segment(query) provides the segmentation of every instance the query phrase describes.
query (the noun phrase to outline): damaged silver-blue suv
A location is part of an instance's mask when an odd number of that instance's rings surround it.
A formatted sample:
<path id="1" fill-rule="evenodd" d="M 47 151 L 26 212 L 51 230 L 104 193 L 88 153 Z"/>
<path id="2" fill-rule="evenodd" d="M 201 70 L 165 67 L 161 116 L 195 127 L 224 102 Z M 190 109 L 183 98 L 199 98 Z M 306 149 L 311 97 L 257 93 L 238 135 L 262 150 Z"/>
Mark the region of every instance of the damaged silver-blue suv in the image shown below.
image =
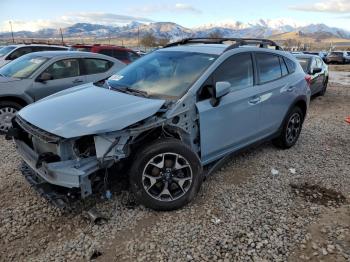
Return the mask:
<path id="1" fill-rule="evenodd" d="M 86 84 L 57 93 L 24 108 L 16 116 L 7 136 L 14 139 L 19 153 L 24 160 L 23 173 L 29 182 L 45 196 L 58 205 L 63 205 L 74 199 L 83 198 L 109 188 L 110 181 L 124 175 L 129 176 L 130 186 L 140 204 L 158 210 L 170 210 L 180 208 L 194 198 L 200 187 L 205 173 L 203 169 L 236 151 L 269 138 L 280 148 L 290 148 L 295 144 L 300 134 L 310 99 L 308 78 L 295 58 L 283 50 L 273 41 L 261 39 L 204 39 L 192 38 L 173 43 L 141 58 L 123 69 L 106 81 L 103 86 Z"/>

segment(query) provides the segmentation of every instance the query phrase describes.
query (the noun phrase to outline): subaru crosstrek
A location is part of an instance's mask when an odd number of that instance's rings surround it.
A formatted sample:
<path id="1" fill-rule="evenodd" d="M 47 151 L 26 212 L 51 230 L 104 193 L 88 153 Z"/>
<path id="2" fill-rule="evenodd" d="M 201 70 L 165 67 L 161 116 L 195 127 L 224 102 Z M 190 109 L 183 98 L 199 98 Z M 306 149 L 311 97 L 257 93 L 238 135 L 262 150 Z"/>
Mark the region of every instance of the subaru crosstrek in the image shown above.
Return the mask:
<path id="1" fill-rule="evenodd" d="M 194 198 L 204 178 L 203 168 L 224 158 L 234 152 L 263 140 L 270 139 L 281 148 L 290 148 L 295 144 L 300 134 L 310 100 L 310 90 L 304 72 L 296 58 L 284 51 L 272 41 L 253 39 L 186 39 L 146 55 L 123 69 L 106 81 L 103 87 L 87 84 L 72 88 L 52 95 L 22 109 L 13 120 L 13 127 L 7 135 L 14 138 L 18 151 L 25 163 L 22 170 L 28 181 L 45 196 L 58 205 L 70 202 L 70 199 L 83 198 L 108 188 L 109 181 L 122 175 L 128 174 L 131 188 L 137 200 L 143 205 L 158 210 L 170 210 L 180 208 Z"/>

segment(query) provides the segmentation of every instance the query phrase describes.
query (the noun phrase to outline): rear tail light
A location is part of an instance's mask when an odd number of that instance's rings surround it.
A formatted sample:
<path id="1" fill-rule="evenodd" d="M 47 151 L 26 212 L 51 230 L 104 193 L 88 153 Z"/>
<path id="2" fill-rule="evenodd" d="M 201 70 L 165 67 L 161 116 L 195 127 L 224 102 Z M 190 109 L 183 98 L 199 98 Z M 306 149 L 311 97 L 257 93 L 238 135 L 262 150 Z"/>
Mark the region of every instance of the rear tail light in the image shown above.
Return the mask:
<path id="1" fill-rule="evenodd" d="M 305 78 L 306 82 L 307 82 L 309 88 L 311 85 L 312 77 L 310 75 L 306 75 Z"/>

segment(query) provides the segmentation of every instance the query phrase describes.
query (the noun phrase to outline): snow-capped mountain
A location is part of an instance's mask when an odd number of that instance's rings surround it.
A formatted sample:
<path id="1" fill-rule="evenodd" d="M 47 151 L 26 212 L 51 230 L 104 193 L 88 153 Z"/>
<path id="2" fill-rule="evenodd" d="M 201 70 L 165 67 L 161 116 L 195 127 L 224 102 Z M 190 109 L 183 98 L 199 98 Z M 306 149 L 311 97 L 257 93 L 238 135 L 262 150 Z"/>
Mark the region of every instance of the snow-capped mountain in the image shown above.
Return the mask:
<path id="1" fill-rule="evenodd" d="M 350 39 L 350 32 L 345 30 L 328 26 L 324 24 L 304 24 L 286 19 L 267 19 L 265 20 L 261 19 L 252 22 L 244 23 L 232 20 L 226 21 L 220 21 L 215 23 L 205 24 L 190 29 L 172 22 L 157 22 L 145 24 L 138 22 L 132 22 L 129 24 L 121 26 L 109 26 L 97 24 L 82 23 L 78 23 L 63 29 L 63 33 L 64 37 L 121 37 L 132 38 L 141 37 L 147 33 L 151 33 L 158 38 L 167 38 L 173 40 L 189 37 L 206 37 L 214 33 L 223 37 L 246 37 L 265 38 L 281 34 L 292 32 L 298 32 L 299 34 L 317 38 L 321 36 L 326 37 L 345 38 Z M 20 37 L 38 38 L 59 37 L 59 30 L 50 28 L 33 32 L 27 31 L 15 32 L 15 36 Z M 4 33 L 0 33 L 0 38 L 8 38 L 12 35 L 8 32 Z"/>

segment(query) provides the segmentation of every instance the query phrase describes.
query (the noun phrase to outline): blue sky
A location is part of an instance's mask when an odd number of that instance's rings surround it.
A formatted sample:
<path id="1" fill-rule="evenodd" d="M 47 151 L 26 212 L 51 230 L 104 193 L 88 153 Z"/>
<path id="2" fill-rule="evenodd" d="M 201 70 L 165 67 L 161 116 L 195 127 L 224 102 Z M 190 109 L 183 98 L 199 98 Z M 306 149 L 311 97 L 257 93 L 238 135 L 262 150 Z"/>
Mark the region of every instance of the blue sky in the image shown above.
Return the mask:
<path id="1" fill-rule="evenodd" d="M 116 24 L 125 23 L 135 20 L 143 22 L 156 21 L 168 21 L 175 22 L 187 27 L 193 27 L 203 24 L 224 21 L 237 21 L 248 22 L 260 19 L 286 19 L 297 22 L 306 23 L 321 23 L 346 29 L 350 31 L 350 0 L 285 0 L 281 1 L 275 0 L 219 0 L 213 1 L 203 0 L 171 1 L 160 0 L 156 1 L 134 0 L 129 1 L 103 0 L 53 0 L 33 0 L 29 1 L 13 0 L 0 0 L 0 31 L 9 31 L 9 19 L 13 23 L 14 31 L 23 30 L 35 30 L 47 27 L 65 27 L 77 22 L 85 22 L 105 24 Z"/>

